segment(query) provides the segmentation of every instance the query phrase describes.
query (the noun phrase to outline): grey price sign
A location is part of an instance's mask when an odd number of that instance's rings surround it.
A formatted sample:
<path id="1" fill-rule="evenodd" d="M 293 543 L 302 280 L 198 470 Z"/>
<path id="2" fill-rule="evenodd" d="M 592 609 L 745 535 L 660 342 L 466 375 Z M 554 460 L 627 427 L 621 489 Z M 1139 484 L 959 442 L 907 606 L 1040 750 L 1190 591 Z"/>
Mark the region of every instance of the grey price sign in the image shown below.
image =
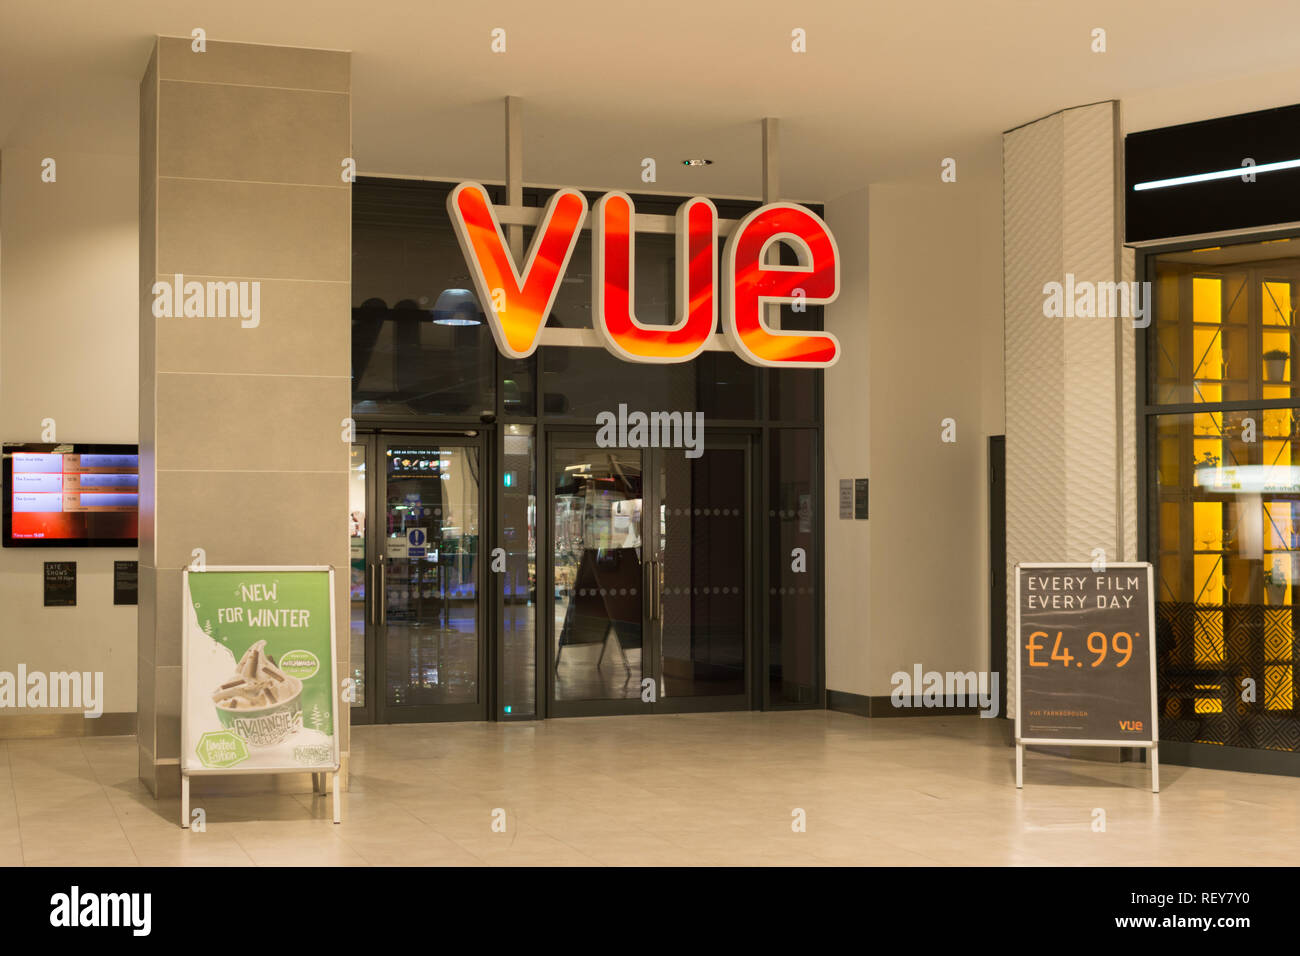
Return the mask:
<path id="1" fill-rule="evenodd" d="M 1154 790 L 1158 790 L 1153 579 L 1150 563 L 1108 563 L 1104 572 L 1086 564 L 1020 564 L 1016 567 L 1016 695 L 1017 786 L 1020 781 L 1024 744 L 1069 744 L 1077 746 L 1141 747 L 1149 750 Z"/>
<path id="2" fill-rule="evenodd" d="M 839 519 L 854 519 L 854 479 L 839 479 Z"/>

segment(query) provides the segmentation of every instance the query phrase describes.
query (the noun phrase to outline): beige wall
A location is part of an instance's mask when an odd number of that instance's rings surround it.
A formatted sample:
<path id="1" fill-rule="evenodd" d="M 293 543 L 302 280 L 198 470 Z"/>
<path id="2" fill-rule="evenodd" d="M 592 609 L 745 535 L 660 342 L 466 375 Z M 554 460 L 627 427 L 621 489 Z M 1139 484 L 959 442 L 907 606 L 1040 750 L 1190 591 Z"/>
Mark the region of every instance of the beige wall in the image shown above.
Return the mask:
<path id="1" fill-rule="evenodd" d="M 44 418 L 54 418 L 61 441 L 132 443 L 137 442 L 137 155 L 133 144 L 97 135 L 103 123 L 136 129 L 135 85 L 104 80 L 94 117 L 76 105 L 51 101 L 49 113 L 31 117 L 36 125 L 13 132 L 0 155 L 0 441 L 39 441 Z M 112 605 L 112 562 L 137 558 L 135 549 L 5 549 L 0 549 L 0 669 L 59 670 L 103 671 L 106 713 L 132 713 L 136 707 L 135 660 L 136 608 Z M 49 559 L 77 562 L 79 603 L 73 608 L 43 608 L 42 564 Z M 57 161 L 57 182 L 41 182 L 41 160 L 48 155 Z M 0 715 L 0 737 L 16 715 Z"/>
<path id="2" fill-rule="evenodd" d="M 842 296 L 828 309 L 827 326 L 840 338 L 844 356 L 826 375 L 827 627 L 827 689 L 867 696 L 889 695 L 891 674 L 919 663 L 936 670 L 984 670 L 988 663 L 987 436 L 1002 431 L 1001 250 L 1000 180 L 996 156 L 988 154 L 959 162 L 958 182 L 940 183 L 937 162 L 933 179 L 875 185 L 827 203 L 827 219 L 837 238 L 844 264 Z M 838 479 L 870 478 L 870 520 L 838 519 Z M 941 419 L 956 419 L 957 443 L 940 442 Z"/>

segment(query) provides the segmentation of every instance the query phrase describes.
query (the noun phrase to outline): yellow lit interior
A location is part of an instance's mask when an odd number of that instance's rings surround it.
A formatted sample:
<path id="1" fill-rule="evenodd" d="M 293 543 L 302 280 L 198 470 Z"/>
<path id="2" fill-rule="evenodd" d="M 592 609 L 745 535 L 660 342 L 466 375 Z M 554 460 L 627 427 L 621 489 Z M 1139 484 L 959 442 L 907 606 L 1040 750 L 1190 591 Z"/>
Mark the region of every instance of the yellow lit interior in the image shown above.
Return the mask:
<path id="1" fill-rule="evenodd" d="M 1205 411 L 1191 415 L 1190 430 L 1161 431 L 1153 449 L 1161 486 L 1182 490 L 1180 497 L 1160 502 L 1160 552 L 1183 557 L 1161 571 L 1162 594 L 1168 599 L 1187 600 L 1187 559 L 1191 564 L 1195 666 L 1210 673 L 1229 667 L 1228 628 L 1238 604 L 1263 603 L 1263 633 L 1252 637 L 1263 654 L 1259 704 L 1269 711 L 1291 711 L 1297 706 L 1293 584 L 1300 587 L 1300 519 L 1300 503 L 1286 497 L 1300 465 L 1300 439 L 1295 436 L 1300 410 L 1282 408 L 1226 413 Z M 1246 398 L 1291 401 L 1293 380 L 1300 382 L 1300 370 L 1294 368 L 1292 283 L 1281 279 L 1254 279 L 1253 290 L 1247 271 L 1223 276 L 1191 275 L 1191 329 L 1183 311 L 1180 342 L 1184 350 L 1191 335 L 1191 368 L 1160 380 L 1186 389 L 1190 373 L 1193 401 L 1207 404 Z M 1207 673 L 1192 685 L 1192 711 L 1200 716 L 1221 713 L 1236 690 L 1231 681 Z M 1265 484 L 1245 485 L 1239 493 L 1205 491 L 1205 469 L 1255 466 L 1249 480 Z M 1155 357 L 1161 371 L 1166 363 L 1185 362 L 1166 328 L 1155 343 L 1170 354 Z M 1258 326 L 1248 329 L 1246 303 L 1259 303 Z M 1255 438 L 1247 440 L 1241 430 L 1247 416 L 1255 422 Z M 1231 319 L 1224 303 L 1226 289 L 1232 293 Z M 1280 368 L 1277 354 L 1266 363 L 1264 353 L 1284 353 Z M 1190 526 L 1192 541 L 1183 540 Z"/>
<path id="2" fill-rule="evenodd" d="M 1197 276 L 1192 279 L 1193 331 L 1193 402 L 1222 402 L 1223 357 L 1222 318 L 1222 279 Z"/>

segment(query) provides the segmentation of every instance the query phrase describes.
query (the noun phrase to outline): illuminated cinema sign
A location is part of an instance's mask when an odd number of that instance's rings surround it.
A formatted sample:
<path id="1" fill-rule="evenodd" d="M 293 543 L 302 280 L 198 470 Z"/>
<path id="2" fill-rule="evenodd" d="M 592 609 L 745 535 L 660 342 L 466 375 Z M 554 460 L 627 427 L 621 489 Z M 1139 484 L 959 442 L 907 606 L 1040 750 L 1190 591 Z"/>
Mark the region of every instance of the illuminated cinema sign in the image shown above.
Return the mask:
<path id="1" fill-rule="evenodd" d="M 743 217 L 728 236 L 721 257 L 722 283 L 719 287 L 718 210 L 708 198 L 695 197 L 682 204 L 676 213 L 677 311 L 674 325 L 645 325 L 634 315 L 635 207 L 627 193 L 607 192 L 593 208 L 593 325 L 606 349 L 623 360 L 646 363 L 690 362 L 704 350 L 720 318 L 728 346 L 750 365 L 785 368 L 825 368 L 837 362 L 840 351 L 838 340 L 829 333 L 772 330 L 763 319 L 766 303 L 830 304 L 838 297 L 840 265 L 836 243 L 824 221 L 805 207 L 783 202 L 768 204 Z M 508 247 L 501 225 L 483 186 L 469 181 L 456 186 L 447 197 L 447 208 L 499 351 L 511 358 L 526 358 L 536 349 L 588 211 L 587 199 L 573 188 L 556 191 L 544 209 L 521 273 Z M 775 242 L 784 242 L 797 252 L 798 265 L 767 265 L 763 260 Z"/>

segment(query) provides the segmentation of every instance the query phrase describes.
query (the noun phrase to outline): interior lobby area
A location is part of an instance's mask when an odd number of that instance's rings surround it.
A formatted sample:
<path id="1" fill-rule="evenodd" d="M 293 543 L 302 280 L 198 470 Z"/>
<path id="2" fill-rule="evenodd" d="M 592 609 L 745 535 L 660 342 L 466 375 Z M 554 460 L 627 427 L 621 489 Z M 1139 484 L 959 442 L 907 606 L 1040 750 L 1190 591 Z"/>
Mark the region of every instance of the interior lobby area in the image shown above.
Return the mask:
<path id="1" fill-rule="evenodd" d="M 314 0 L 0 0 L 0 876 L 21 929 L 248 945 L 386 946 L 472 924 L 507 946 L 512 933 L 668 946 L 707 937 L 777 947 L 777 928 L 887 945 L 1006 935 L 1037 946 L 1167 927 L 1223 935 L 1282 921 L 1300 833 L 1300 177 L 1300 3 L 1264 0 L 1238 12 L 1215 0 L 925 0 L 477 3 Z"/>

